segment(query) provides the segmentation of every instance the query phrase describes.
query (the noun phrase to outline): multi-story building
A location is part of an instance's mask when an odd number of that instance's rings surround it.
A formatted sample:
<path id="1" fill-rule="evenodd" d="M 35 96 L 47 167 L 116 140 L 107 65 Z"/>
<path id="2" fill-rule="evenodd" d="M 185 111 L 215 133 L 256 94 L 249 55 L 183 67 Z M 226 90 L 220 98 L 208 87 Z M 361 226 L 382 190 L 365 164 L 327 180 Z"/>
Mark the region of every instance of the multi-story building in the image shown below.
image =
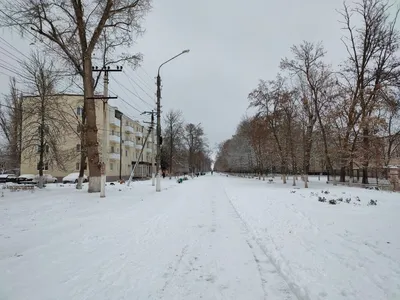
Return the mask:
<path id="1" fill-rule="evenodd" d="M 115 107 L 106 104 L 107 119 L 105 123 L 107 127 L 103 127 L 103 100 L 96 100 L 96 119 L 97 123 L 100 159 L 102 160 L 102 151 L 103 131 L 107 132 L 107 142 L 106 172 L 108 182 L 120 178 L 127 179 L 137 161 L 138 163 L 135 172 L 135 177 L 146 177 L 151 176 L 152 149 L 153 143 L 152 136 L 149 132 L 148 127 L 129 117 Z M 52 103 L 59 103 L 55 109 L 49 110 L 45 113 L 45 122 L 50 131 L 58 125 L 57 132 L 63 132 L 57 138 L 59 145 L 58 155 L 62 155 L 62 164 L 60 158 L 56 159 L 47 145 L 44 162 L 44 172 L 52 175 L 60 179 L 70 173 L 79 172 L 80 166 L 80 151 L 82 151 L 80 136 L 80 125 L 83 109 L 83 95 L 64 94 L 60 96 L 52 96 Z M 39 114 L 32 113 L 28 116 L 23 117 L 22 134 L 23 149 L 21 163 L 21 174 L 38 174 L 39 151 L 35 151 L 39 146 L 39 139 L 34 136 L 39 134 L 37 127 Z M 39 97 L 25 97 L 23 106 L 28 108 L 38 104 Z M 143 147 L 142 157 L 139 155 Z"/>

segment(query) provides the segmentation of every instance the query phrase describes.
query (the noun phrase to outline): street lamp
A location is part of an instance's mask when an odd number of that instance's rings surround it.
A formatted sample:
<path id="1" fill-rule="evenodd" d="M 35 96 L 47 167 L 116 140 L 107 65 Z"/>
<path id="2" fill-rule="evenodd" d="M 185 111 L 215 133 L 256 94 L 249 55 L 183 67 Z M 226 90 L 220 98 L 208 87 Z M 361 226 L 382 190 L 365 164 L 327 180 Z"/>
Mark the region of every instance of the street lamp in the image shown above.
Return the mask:
<path id="1" fill-rule="evenodd" d="M 161 136 L 161 107 L 160 103 L 161 97 L 161 82 L 160 71 L 161 67 L 176 58 L 183 54 L 187 53 L 191 50 L 187 49 L 178 54 L 161 64 L 158 69 L 157 78 L 157 128 L 156 132 L 157 138 L 157 155 L 156 153 L 157 159 L 157 165 L 158 171 L 156 177 L 156 191 L 159 192 L 161 191 Z"/>

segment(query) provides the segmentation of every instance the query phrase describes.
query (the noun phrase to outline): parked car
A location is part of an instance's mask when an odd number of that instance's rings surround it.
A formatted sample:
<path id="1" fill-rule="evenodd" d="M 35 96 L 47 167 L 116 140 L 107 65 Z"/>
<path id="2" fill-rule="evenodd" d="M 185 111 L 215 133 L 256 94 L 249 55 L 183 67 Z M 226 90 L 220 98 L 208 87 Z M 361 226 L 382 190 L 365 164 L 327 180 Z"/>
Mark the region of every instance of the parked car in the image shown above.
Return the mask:
<path id="1" fill-rule="evenodd" d="M 23 174 L 18 177 L 17 182 L 21 184 L 35 184 L 37 183 L 36 178 L 36 176 L 32 174 Z"/>
<path id="2" fill-rule="evenodd" d="M 0 183 L 14 182 L 14 183 L 18 181 L 17 179 L 18 177 L 14 174 L 0 174 Z"/>
<path id="3" fill-rule="evenodd" d="M 44 182 L 45 183 L 57 183 L 57 178 L 55 177 L 50 174 L 43 174 Z M 38 183 L 39 179 L 39 175 L 36 175 L 36 180 Z"/>
<path id="4" fill-rule="evenodd" d="M 64 184 L 69 183 L 78 183 L 79 173 L 71 173 L 63 178 L 62 181 Z M 83 178 L 83 182 L 88 182 L 88 179 L 86 175 L 84 175 Z"/>

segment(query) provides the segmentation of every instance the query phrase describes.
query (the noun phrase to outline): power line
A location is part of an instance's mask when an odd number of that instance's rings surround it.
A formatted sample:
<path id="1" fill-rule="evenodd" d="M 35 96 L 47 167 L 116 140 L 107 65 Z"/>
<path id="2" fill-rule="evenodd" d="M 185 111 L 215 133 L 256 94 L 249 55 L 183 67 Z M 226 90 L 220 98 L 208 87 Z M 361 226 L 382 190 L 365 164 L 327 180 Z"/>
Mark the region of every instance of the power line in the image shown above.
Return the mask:
<path id="1" fill-rule="evenodd" d="M 155 102 L 155 98 L 151 96 L 138 84 L 133 80 L 130 77 L 125 71 L 123 71 L 124 73 L 132 83 L 138 86 L 149 98 Z"/>
<path id="2" fill-rule="evenodd" d="M 6 40 L 4 38 L 0 37 L 0 41 L 1 40 L 7 45 L 14 50 L 19 53 L 26 58 L 29 59 L 29 57 L 18 49 L 16 48 L 12 45 Z"/>
<path id="3" fill-rule="evenodd" d="M 145 69 L 141 66 L 138 67 L 141 68 L 144 72 L 149 78 L 149 79 L 153 81 L 155 79 L 151 77 Z"/>
<path id="4" fill-rule="evenodd" d="M 140 113 L 143 111 L 138 109 L 131 104 L 125 100 L 121 97 L 117 98 L 122 101 L 132 108 L 136 111 Z M 113 94 L 117 95 L 118 94 L 113 91 L 114 90 L 109 89 Z M 98 84 L 102 86 L 102 84 L 100 83 Z"/>
<path id="5" fill-rule="evenodd" d="M 153 89 L 152 85 L 149 85 L 139 74 L 136 68 L 135 70 L 131 65 L 130 67 L 130 70 L 137 76 L 140 82 L 144 84 L 144 85 L 148 90 L 152 91 Z"/>
<path id="6" fill-rule="evenodd" d="M 118 85 L 128 91 L 137 98 L 141 100 L 144 103 L 150 106 L 151 107 L 153 106 L 138 95 L 137 94 L 133 92 L 122 84 L 115 80 L 114 80 Z"/>

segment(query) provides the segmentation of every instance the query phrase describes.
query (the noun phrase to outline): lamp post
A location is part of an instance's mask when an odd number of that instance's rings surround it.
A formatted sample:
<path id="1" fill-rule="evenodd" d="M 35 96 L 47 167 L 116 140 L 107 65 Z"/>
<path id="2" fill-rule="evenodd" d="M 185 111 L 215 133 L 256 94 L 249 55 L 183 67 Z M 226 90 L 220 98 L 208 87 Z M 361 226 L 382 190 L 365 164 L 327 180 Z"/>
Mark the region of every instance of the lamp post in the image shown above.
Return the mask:
<path id="1" fill-rule="evenodd" d="M 156 191 L 159 192 L 161 191 L 161 107 L 160 103 L 161 99 L 161 83 L 160 70 L 162 66 L 183 54 L 190 52 L 188 51 L 190 50 L 185 50 L 171 58 L 160 65 L 158 69 L 157 78 L 157 128 L 156 132 L 157 138 L 157 152 L 156 156 L 157 164 L 158 171 L 156 177 Z"/>

